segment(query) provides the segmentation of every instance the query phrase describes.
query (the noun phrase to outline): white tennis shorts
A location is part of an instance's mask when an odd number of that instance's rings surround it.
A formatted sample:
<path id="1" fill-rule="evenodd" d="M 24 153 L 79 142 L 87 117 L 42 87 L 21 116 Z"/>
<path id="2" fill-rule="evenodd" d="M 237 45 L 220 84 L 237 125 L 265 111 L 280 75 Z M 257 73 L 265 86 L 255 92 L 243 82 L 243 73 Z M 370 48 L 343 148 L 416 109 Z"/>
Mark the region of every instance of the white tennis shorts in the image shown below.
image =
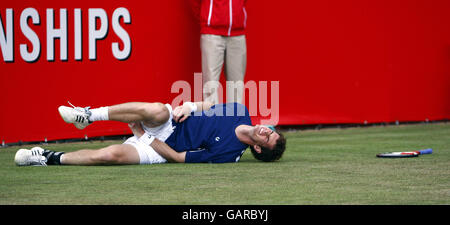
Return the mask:
<path id="1" fill-rule="evenodd" d="M 136 136 L 132 136 L 126 140 L 123 144 L 128 144 L 134 146 L 138 152 L 140 159 L 140 164 L 150 164 L 165 163 L 168 161 L 159 155 L 152 147 L 141 142 L 140 142 Z M 164 142 L 173 132 L 172 123 L 172 108 L 170 104 L 165 104 L 169 111 L 170 116 L 169 120 L 165 123 L 159 126 L 151 128 L 146 126 L 142 123 L 141 123 L 144 130 L 147 134 L 149 134 L 153 136 L 159 140 Z"/>

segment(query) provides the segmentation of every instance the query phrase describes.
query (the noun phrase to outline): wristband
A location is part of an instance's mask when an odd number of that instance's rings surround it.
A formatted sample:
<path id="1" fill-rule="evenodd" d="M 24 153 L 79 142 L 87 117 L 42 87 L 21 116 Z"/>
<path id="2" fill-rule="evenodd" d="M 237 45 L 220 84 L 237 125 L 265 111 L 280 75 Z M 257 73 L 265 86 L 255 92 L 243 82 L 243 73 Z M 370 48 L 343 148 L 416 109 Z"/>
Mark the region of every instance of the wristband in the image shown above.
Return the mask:
<path id="1" fill-rule="evenodd" d="M 139 141 L 143 143 L 144 143 L 144 144 L 149 146 L 154 140 L 155 138 L 154 136 L 146 134 L 145 134 L 143 135 L 139 138 Z"/>
<path id="2" fill-rule="evenodd" d="M 192 113 L 193 112 L 197 111 L 197 105 L 195 103 L 191 102 L 185 102 L 184 101 L 183 106 L 187 106 L 186 105 L 190 107 Z"/>

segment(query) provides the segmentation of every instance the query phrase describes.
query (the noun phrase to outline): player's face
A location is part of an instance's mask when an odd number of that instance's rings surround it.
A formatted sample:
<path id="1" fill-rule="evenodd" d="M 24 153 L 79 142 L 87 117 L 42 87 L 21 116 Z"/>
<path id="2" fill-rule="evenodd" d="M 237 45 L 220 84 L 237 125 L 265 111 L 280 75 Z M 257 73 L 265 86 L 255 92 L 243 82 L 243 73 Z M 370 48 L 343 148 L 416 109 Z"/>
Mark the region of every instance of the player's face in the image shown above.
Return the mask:
<path id="1" fill-rule="evenodd" d="M 268 148 L 272 149 L 274 148 L 279 137 L 280 137 L 278 133 L 277 133 L 265 126 L 257 125 L 253 127 L 253 131 L 252 138 L 255 141 L 257 145 Z"/>

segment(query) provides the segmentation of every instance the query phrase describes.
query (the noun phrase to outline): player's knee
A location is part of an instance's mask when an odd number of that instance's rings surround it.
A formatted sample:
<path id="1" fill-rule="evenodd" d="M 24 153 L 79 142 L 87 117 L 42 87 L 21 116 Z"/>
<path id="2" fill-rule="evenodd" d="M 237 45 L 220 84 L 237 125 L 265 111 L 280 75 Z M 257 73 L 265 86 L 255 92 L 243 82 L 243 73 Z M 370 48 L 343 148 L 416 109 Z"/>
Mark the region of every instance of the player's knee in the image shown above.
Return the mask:
<path id="1" fill-rule="evenodd" d="M 157 112 L 155 114 L 155 121 L 162 124 L 166 122 L 170 117 L 170 113 L 166 106 L 164 104 L 160 103 L 159 102 Z"/>
<path id="2" fill-rule="evenodd" d="M 151 121 L 152 123 L 159 124 L 165 123 L 169 118 L 170 117 L 170 113 L 166 106 L 164 104 L 160 103 L 147 103 L 149 104 L 145 104 L 143 109 L 145 116 L 147 119 L 147 121 Z"/>

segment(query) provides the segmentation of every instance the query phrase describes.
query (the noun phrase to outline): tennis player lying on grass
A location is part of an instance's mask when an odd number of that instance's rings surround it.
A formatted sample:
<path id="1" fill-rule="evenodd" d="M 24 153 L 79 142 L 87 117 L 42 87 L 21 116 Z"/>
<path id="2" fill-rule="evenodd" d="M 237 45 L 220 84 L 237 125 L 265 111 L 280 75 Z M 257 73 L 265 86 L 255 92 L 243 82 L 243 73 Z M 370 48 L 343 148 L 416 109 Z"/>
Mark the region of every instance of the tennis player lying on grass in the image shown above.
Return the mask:
<path id="1" fill-rule="evenodd" d="M 286 140 L 281 133 L 260 125 L 252 126 L 248 110 L 244 105 L 236 103 L 221 104 L 213 105 L 207 102 L 187 102 L 173 110 L 170 104 L 132 102 L 93 109 L 77 107 L 59 106 L 58 111 L 65 122 L 74 124 L 78 129 L 82 129 L 96 121 L 108 120 L 128 123 L 134 135 L 121 144 L 113 145 L 96 150 L 85 149 L 67 153 L 51 151 L 37 147 L 30 149 L 19 149 L 15 156 L 15 161 L 18 166 L 37 165 L 104 165 L 127 164 L 148 164 L 172 162 L 187 163 L 197 163 L 202 162 L 217 163 L 238 162 L 245 150 L 249 146 L 254 157 L 259 160 L 268 162 L 280 159 L 285 149 Z"/>

